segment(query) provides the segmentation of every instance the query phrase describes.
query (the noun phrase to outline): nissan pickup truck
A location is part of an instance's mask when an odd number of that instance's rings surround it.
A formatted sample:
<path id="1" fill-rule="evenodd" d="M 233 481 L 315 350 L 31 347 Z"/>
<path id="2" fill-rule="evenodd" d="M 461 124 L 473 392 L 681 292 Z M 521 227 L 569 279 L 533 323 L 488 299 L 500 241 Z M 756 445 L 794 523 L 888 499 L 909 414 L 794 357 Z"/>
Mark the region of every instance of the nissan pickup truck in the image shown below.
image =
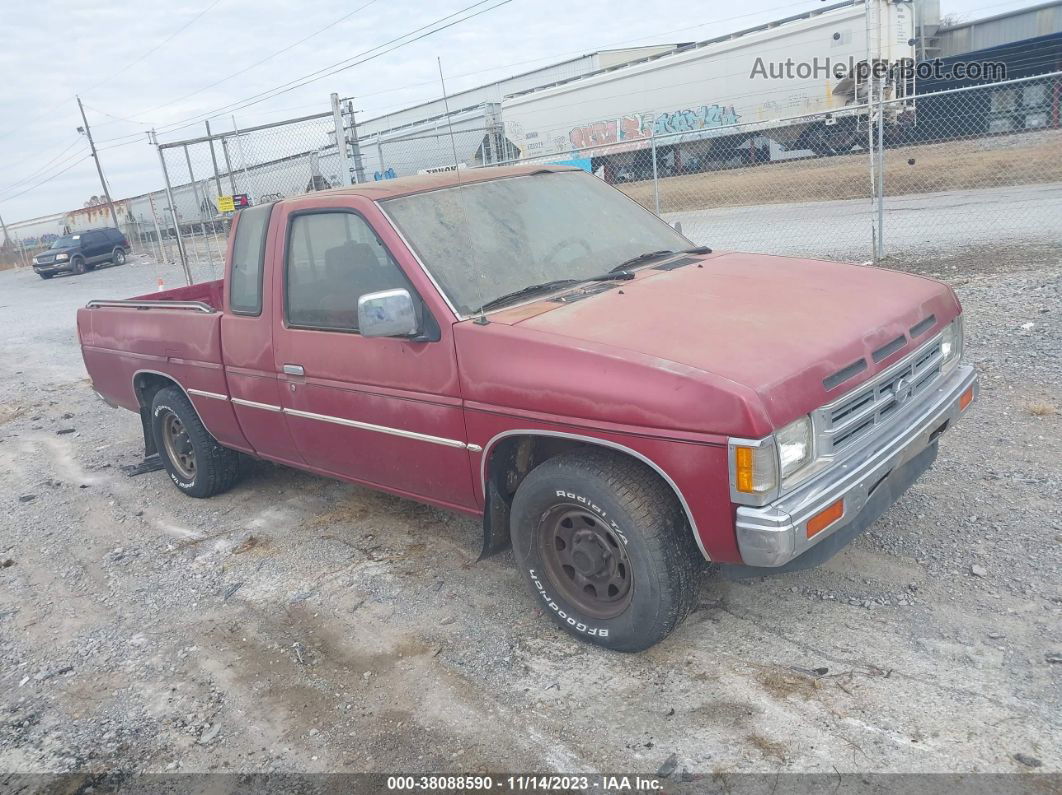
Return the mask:
<path id="1" fill-rule="evenodd" d="M 511 546 L 516 564 L 546 616 L 577 637 L 617 650 L 643 650 L 667 636 L 691 610 L 706 561 L 737 575 L 793 571 L 822 563 L 874 522 L 934 462 L 940 438 L 972 404 L 978 389 L 974 369 L 962 363 L 963 330 L 960 304 L 950 288 L 936 281 L 886 269 L 796 258 L 715 251 L 696 246 L 668 224 L 589 173 L 565 167 L 524 166 L 416 176 L 310 194 L 242 210 L 230 233 L 224 279 L 125 300 L 93 300 L 76 316 L 84 360 L 95 389 L 107 403 L 140 413 L 147 455 L 158 454 L 174 485 L 189 497 L 208 498 L 234 486 L 248 456 L 371 487 L 482 519 L 484 556 Z"/>

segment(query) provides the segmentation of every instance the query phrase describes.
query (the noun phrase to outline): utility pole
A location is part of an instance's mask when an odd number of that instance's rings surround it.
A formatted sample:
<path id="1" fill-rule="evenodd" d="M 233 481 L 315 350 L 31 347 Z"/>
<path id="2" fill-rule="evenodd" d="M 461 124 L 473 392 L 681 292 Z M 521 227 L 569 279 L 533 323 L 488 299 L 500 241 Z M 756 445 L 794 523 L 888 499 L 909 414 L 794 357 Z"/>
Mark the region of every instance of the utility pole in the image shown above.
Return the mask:
<path id="1" fill-rule="evenodd" d="M 358 136 L 353 102 L 348 100 L 347 107 L 348 114 L 350 118 L 350 143 L 354 166 L 355 183 L 359 184 L 366 182 L 363 163 Z"/>
<path id="2" fill-rule="evenodd" d="M 4 238 L 2 242 L 0 242 L 0 249 L 2 249 L 8 242 L 15 243 L 12 241 L 5 223 L 0 215 L 0 228 L 2 228 Z"/>
<path id="3" fill-rule="evenodd" d="M 76 96 L 77 102 L 83 121 L 84 127 L 78 131 L 83 131 L 87 138 L 90 148 L 98 173 L 103 191 L 115 229 L 119 229 L 119 224 L 113 203 L 111 199 L 107 185 L 93 140 L 85 112 L 79 96 Z"/>
<path id="4" fill-rule="evenodd" d="M 338 94 L 333 92 L 330 96 L 335 132 L 341 184 L 345 187 L 351 184 L 354 170 L 350 165 L 345 128 Z"/>

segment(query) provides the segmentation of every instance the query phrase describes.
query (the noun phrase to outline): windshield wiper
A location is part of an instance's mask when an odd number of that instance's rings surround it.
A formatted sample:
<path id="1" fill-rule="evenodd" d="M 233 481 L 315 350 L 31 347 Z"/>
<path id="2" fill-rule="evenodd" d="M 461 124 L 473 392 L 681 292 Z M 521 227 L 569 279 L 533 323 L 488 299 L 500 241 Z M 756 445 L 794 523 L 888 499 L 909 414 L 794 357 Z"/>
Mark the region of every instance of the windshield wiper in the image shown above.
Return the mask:
<path id="1" fill-rule="evenodd" d="M 646 252 L 626 260 L 611 269 L 609 273 L 618 273 L 640 263 L 666 256 L 682 253 L 691 254 L 704 254 L 711 253 L 711 249 L 705 246 L 699 246 L 681 250 L 677 252 L 668 249 Z"/>
<path id="2" fill-rule="evenodd" d="M 702 246 L 682 250 L 678 252 L 670 250 L 659 250 L 645 253 L 626 260 L 613 268 L 607 273 L 582 279 L 563 279 L 534 284 L 492 299 L 481 306 L 478 313 L 481 313 L 496 308 L 512 301 L 535 293 L 547 291 L 579 283 L 630 280 L 635 276 L 628 270 L 631 266 L 659 257 L 681 253 L 698 254 L 712 253 L 710 248 Z"/>
<path id="3" fill-rule="evenodd" d="M 605 274 L 578 279 L 569 278 L 531 285 L 495 298 L 482 305 L 480 312 L 486 311 L 534 293 L 546 291 L 580 283 L 629 280 L 634 278 L 634 274 L 626 271 L 613 271 Z"/>
<path id="4" fill-rule="evenodd" d="M 557 280 L 531 285 L 509 293 L 504 294 L 485 303 L 480 307 L 480 312 L 489 310 L 505 304 L 530 294 L 546 291 L 578 283 L 586 280 L 572 279 L 571 278 Z"/>

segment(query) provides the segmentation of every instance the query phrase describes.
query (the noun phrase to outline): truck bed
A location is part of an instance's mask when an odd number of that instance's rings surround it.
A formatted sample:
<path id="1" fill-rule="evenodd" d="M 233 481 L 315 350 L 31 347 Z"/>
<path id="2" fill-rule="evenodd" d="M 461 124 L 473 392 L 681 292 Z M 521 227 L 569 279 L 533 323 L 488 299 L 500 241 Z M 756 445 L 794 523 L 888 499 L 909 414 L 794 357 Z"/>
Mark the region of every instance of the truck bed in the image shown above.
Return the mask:
<path id="1" fill-rule="evenodd" d="M 218 280 L 127 299 L 93 301 L 77 312 L 77 325 L 86 366 L 95 390 L 108 401 L 131 410 L 140 409 L 133 378 L 139 373 L 158 373 L 174 378 L 183 388 L 222 394 L 228 393 L 222 368 L 221 333 L 222 282 Z"/>

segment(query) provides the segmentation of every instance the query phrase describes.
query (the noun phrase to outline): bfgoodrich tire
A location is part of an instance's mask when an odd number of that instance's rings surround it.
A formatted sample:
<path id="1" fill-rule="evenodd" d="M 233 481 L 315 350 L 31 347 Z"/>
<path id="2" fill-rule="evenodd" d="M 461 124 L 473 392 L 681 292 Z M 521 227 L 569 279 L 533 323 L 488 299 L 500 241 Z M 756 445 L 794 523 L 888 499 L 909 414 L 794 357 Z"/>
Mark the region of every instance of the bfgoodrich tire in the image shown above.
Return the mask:
<path id="1" fill-rule="evenodd" d="M 704 561 L 692 538 L 692 532 L 674 494 L 654 472 L 640 462 L 609 451 L 588 449 L 565 453 L 550 459 L 531 471 L 518 488 L 511 510 L 511 531 L 515 561 L 550 618 L 575 637 L 619 651 L 639 651 L 652 646 L 669 634 L 688 614 L 695 603 L 699 575 Z"/>
<path id="2" fill-rule="evenodd" d="M 151 422 L 155 443 L 164 467 L 179 490 L 191 497 L 206 498 L 226 491 L 238 481 L 241 473 L 239 453 L 221 446 L 207 431 L 187 396 L 178 387 L 169 387 L 157 391 L 152 403 Z"/>

